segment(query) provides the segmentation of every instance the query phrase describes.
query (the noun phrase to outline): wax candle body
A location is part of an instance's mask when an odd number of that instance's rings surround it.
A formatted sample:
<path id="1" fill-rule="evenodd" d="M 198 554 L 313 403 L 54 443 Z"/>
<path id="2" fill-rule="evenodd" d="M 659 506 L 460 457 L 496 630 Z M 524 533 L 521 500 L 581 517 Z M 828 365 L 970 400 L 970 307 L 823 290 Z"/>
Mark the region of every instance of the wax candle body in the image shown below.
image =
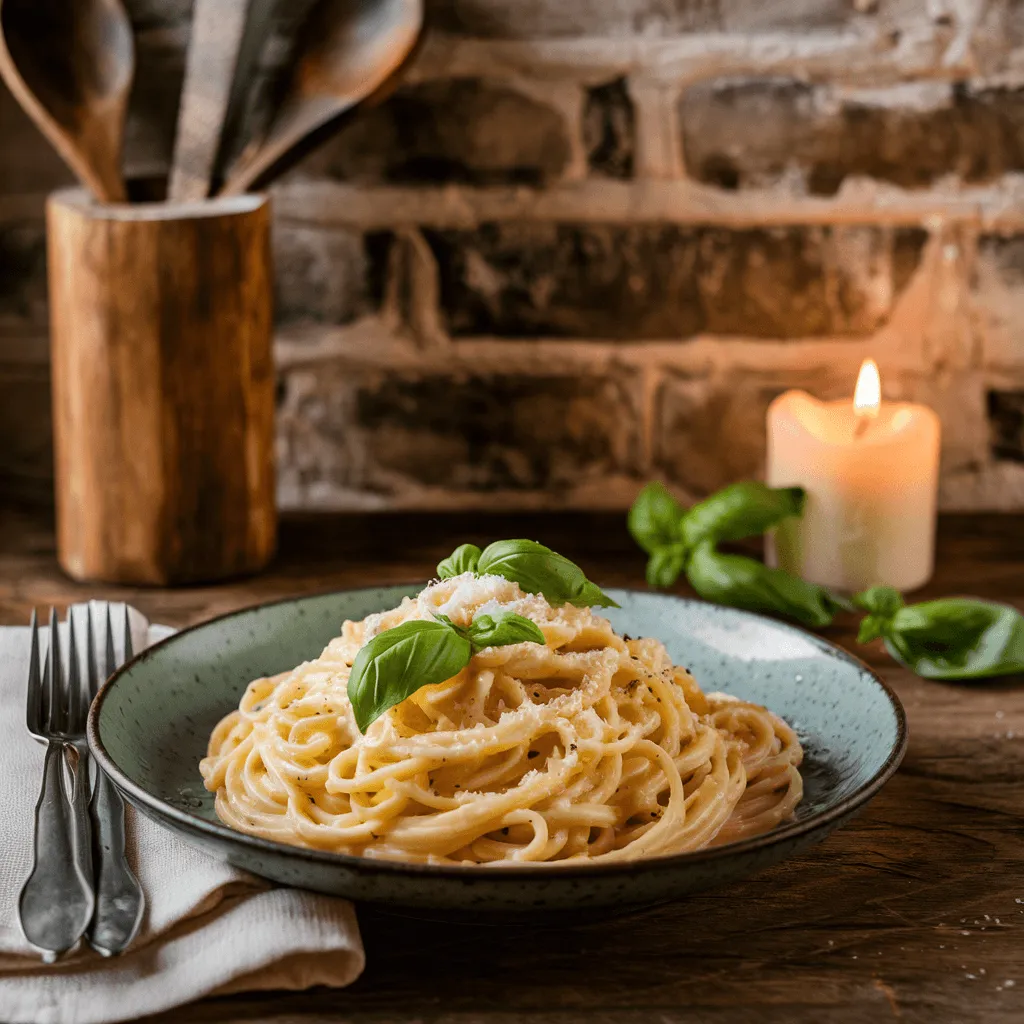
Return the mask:
<path id="1" fill-rule="evenodd" d="M 932 575 L 941 424 L 932 410 L 915 404 L 883 402 L 872 420 L 857 415 L 850 400 L 821 403 L 804 392 L 790 391 L 775 399 L 768 411 L 767 481 L 773 486 L 801 485 L 808 492 L 804 515 L 783 524 L 768 544 L 769 561 L 807 580 L 849 592 L 884 583 L 907 591 L 923 585 Z"/>

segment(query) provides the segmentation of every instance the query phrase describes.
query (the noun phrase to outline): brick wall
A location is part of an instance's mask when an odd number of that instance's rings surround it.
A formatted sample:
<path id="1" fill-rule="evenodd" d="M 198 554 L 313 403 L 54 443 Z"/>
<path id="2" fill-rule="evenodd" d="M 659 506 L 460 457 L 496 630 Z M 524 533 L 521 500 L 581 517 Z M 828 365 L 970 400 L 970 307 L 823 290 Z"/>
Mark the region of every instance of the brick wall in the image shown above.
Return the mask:
<path id="1" fill-rule="evenodd" d="M 878 359 L 887 395 L 928 402 L 944 422 L 942 502 L 947 509 L 1024 507 L 1024 3 L 1006 0 L 432 0 L 430 36 L 403 86 L 381 107 L 364 113 L 275 187 L 278 322 L 280 499 L 289 507 L 623 506 L 651 475 L 693 496 L 762 469 L 765 407 L 783 389 L 800 385 L 823 397 L 849 395 L 862 358 Z M 4 94 L 0 105 L 0 485 L 40 497 L 49 492 L 44 254 L 40 219 L 44 194 L 68 176 Z M 133 0 L 142 58 L 131 123 L 128 165 L 135 175 L 166 167 L 187 26 L 188 0 Z"/>

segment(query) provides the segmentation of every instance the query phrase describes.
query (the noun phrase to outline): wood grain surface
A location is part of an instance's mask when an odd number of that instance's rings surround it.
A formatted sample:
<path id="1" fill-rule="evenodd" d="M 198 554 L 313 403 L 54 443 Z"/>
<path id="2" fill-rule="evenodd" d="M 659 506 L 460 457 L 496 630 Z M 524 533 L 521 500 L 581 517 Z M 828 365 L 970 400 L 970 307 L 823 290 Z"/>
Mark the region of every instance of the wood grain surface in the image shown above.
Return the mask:
<path id="1" fill-rule="evenodd" d="M 80 191 L 56 192 L 47 203 L 59 561 L 74 578 L 155 584 L 217 579 L 261 567 L 270 555 L 275 539 L 273 452 L 274 378 L 271 351 L 271 273 L 268 199 L 255 196 L 182 205 L 95 206 Z"/>
<path id="2" fill-rule="evenodd" d="M 205 1001 L 158 1017 L 160 1024 L 429 1022 L 435 1024 L 619 1024 L 695 1021 L 708 1024 L 876 1024 L 883 1021 L 1014 1024 L 1024 1020 L 1024 692 L 1020 679 L 965 685 L 927 683 L 895 667 L 878 647 L 857 648 L 851 618 L 825 632 L 881 670 L 907 705 L 911 743 L 903 767 L 862 815 L 809 852 L 744 882 L 623 920 L 506 930 L 445 925 L 359 910 L 369 962 L 364 976 L 348 990 L 239 996 Z M 62 604 L 92 596 L 130 600 L 153 619 L 183 626 L 223 611 L 277 597 L 348 586 L 424 579 L 457 542 L 530 535 L 573 557 L 601 584 L 642 586 L 643 558 L 626 536 L 623 517 L 602 515 L 420 515 L 303 517 L 284 520 L 278 557 L 264 575 L 214 587 L 167 590 L 89 587 L 71 582 L 57 568 L 50 525 L 25 514 L 0 513 L 0 622 L 26 622 L 31 605 Z M 1024 606 L 1024 517 L 966 516 L 941 520 L 937 576 L 926 594 L 971 593 Z"/>

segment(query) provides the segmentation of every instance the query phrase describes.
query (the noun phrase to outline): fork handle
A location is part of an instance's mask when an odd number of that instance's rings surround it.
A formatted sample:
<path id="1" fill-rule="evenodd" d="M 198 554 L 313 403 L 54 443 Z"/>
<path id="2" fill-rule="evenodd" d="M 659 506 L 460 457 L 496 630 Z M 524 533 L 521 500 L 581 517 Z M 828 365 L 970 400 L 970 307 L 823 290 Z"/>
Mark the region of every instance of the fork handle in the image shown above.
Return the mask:
<path id="1" fill-rule="evenodd" d="M 47 746 L 44 762 L 43 781 L 35 812 L 34 861 L 32 870 L 22 889 L 19 899 L 19 916 L 26 939 L 45 953 L 44 958 L 51 961 L 74 946 L 87 928 L 94 909 L 94 899 L 91 881 L 83 872 L 80 856 L 82 845 L 76 838 L 79 828 L 65 793 L 65 750 L 63 744 L 52 740 Z"/>
<path id="2" fill-rule="evenodd" d="M 108 778 L 97 766 L 95 786 L 91 805 L 94 841 L 98 865 L 96 877 L 96 908 L 87 936 L 90 945 L 106 957 L 122 952 L 132 941 L 141 922 L 144 903 L 144 898 L 140 883 L 128 864 L 125 845 L 124 802 Z"/>

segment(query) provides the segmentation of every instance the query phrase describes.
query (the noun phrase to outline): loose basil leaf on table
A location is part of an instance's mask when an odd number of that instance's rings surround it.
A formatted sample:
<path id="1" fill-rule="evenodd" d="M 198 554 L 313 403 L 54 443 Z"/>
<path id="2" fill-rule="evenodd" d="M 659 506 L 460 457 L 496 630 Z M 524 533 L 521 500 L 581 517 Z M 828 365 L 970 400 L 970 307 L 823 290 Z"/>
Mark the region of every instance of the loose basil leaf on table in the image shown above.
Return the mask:
<path id="1" fill-rule="evenodd" d="M 877 585 L 855 595 L 852 599 L 853 606 L 868 613 L 860 625 L 857 639 L 859 643 L 866 644 L 883 636 L 888 624 L 897 611 L 904 606 L 904 599 L 899 591 L 889 586 Z"/>
<path id="2" fill-rule="evenodd" d="M 680 540 L 679 525 L 685 510 L 660 482 L 653 482 L 646 485 L 637 496 L 629 511 L 627 524 L 631 535 L 641 548 L 649 554 L 653 555 L 662 548 Z"/>
<path id="3" fill-rule="evenodd" d="M 1024 619 L 1016 609 L 1004 604 L 969 598 L 950 598 L 905 605 L 897 592 L 892 590 L 883 606 L 878 592 L 886 588 L 873 588 L 855 598 L 855 603 L 870 613 L 862 624 L 859 639 L 864 643 L 881 636 L 891 657 L 924 678 L 942 680 L 970 679 L 1024 673 Z"/>
<path id="4" fill-rule="evenodd" d="M 679 526 L 679 536 L 691 548 L 705 542 L 716 543 L 734 541 L 761 534 L 790 516 L 799 516 L 802 512 L 806 493 L 800 487 L 772 488 L 755 481 L 742 481 L 726 487 L 690 508 L 683 516 Z"/>
<path id="5" fill-rule="evenodd" d="M 905 603 L 902 594 L 895 588 L 884 585 L 877 585 L 855 595 L 851 600 L 854 606 L 871 614 L 885 618 L 891 618 Z"/>
<path id="6" fill-rule="evenodd" d="M 476 571 L 481 574 L 499 575 L 518 584 L 525 592 L 541 594 L 553 605 L 561 605 L 567 602 L 578 607 L 619 607 L 616 603 L 591 582 L 575 563 L 537 542 L 524 539 L 496 541 L 482 551 Z"/>
<path id="7" fill-rule="evenodd" d="M 469 663 L 472 653 L 470 641 L 443 622 L 415 620 L 404 623 L 375 635 L 359 651 L 354 661 L 347 688 L 358 727 L 362 733 L 380 716 L 424 686 L 443 682 L 455 675 Z"/>
<path id="8" fill-rule="evenodd" d="M 475 545 L 467 543 L 459 546 L 452 554 L 440 562 L 437 567 L 438 577 L 444 579 L 460 575 L 466 572 L 476 572 L 481 554 L 481 549 Z"/>
<path id="9" fill-rule="evenodd" d="M 468 627 L 457 626 L 447 616 L 439 615 L 438 618 L 470 642 L 474 652 L 487 647 L 507 646 L 524 642 L 544 644 L 546 639 L 540 628 L 532 620 L 514 613 L 506 613 L 496 617 L 486 614 L 478 615 Z"/>
<path id="10" fill-rule="evenodd" d="M 686 546 L 677 542 L 657 549 L 650 553 L 646 570 L 646 580 L 650 585 L 661 588 L 666 588 L 674 584 L 686 566 L 688 553 Z"/>
<path id="11" fill-rule="evenodd" d="M 830 624 L 835 614 L 842 606 L 825 587 L 806 582 L 779 569 L 770 568 L 759 562 L 743 556 L 716 552 L 709 542 L 698 546 L 691 555 L 687 570 L 689 581 L 698 594 L 706 600 L 759 612 L 769 612 L 788 616 L 812 627 L 821 627 Z"/>

